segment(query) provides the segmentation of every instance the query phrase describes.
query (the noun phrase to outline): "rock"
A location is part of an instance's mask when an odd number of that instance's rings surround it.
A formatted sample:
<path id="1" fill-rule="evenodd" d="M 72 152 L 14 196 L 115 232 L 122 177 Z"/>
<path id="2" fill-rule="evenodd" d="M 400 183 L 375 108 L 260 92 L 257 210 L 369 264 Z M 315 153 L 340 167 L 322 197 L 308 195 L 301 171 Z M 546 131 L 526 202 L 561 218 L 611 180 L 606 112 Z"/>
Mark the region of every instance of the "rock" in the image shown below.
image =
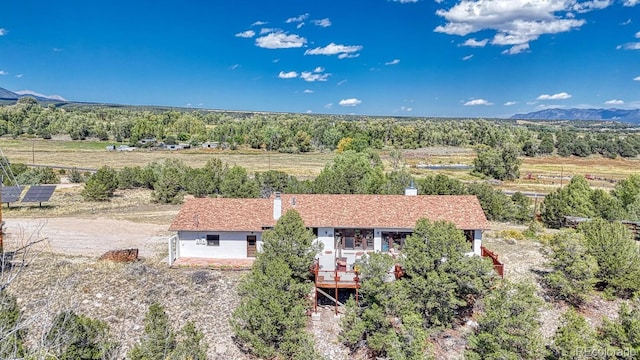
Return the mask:
<path id="1" fill-rule="evenodd" d="M 108 260 L 116 262 L 134 262 L 138 260 L 138 250 L 136 247 L 135 249 L 131 249 L 113 250 L 109 251 L 101 256 L 98 260 Z"/>

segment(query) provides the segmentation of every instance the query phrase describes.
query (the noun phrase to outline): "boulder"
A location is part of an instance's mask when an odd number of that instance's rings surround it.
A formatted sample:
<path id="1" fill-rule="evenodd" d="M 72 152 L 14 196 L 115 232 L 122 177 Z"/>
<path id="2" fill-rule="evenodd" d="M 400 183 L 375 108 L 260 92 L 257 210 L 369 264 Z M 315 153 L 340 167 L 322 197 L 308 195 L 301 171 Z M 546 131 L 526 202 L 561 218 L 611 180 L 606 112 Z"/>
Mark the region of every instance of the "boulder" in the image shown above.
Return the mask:
<path id="1" fill-rule="evenodd" d="M 138 249 L 136 248 L 134 249 L 130 249 L 112 250 L 107 252 L 100 257 L 99 260 L 108 260 L 116 262 L 134 262 L 138 260 Z"/>

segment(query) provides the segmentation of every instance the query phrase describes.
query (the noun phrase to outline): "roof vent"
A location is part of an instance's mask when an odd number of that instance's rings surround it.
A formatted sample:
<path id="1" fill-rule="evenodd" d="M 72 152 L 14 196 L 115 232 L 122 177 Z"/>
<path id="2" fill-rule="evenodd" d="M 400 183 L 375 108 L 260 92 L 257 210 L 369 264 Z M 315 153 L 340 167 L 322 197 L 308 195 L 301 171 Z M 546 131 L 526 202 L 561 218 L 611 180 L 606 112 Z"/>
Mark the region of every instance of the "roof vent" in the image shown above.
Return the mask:
<path id="1" fill-rule="evenodd" d="M 417 188 L 415 188 L 414 183 L 414 181 L 412 180 L 409 187 L 405 188 L 405 195 L 408 196 L 416 196 L 418 192 Z"/>

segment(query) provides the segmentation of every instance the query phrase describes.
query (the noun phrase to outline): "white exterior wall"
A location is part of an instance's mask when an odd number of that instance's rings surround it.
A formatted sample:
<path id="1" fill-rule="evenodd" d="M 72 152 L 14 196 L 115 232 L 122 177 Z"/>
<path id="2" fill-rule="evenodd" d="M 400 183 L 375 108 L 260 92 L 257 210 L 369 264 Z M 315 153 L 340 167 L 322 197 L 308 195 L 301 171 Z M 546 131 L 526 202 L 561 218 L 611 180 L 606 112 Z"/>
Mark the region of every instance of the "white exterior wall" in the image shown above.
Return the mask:
<path id="1" fill-rule="evenodd" d="M 213 258 L 224 259 L 247 259 L 247 242 L 246 240 L 248 235 L 255 235 L 257 242 L 257 251 L 261 251 L 262 245 L 261 236 L 261 232 L 208 232 L 204 231 L 200 232 L 182 231 L 178 231 L 178 252 L 177 257 Z M 220 246 L 206 246 L 206 235 L 219 235 L 220 239 Z"/>
<path id="2" fill-rule="evenodd" d="M 334 228 L 318 228 L 318 236 L 317 241 L 323 245 L 323 250 L 319 253 L 317 257 L 319 261 L 320 268 L 324 270 L 331 270 L 335 269 L 335 257 L 334 232 Z"/>
<path id="3" fill-rule="evenodd" d="M 474 230 L 473 250 L 473 253 L 476 255 L 481 256 L 482 236 L 482 230 Z"/>

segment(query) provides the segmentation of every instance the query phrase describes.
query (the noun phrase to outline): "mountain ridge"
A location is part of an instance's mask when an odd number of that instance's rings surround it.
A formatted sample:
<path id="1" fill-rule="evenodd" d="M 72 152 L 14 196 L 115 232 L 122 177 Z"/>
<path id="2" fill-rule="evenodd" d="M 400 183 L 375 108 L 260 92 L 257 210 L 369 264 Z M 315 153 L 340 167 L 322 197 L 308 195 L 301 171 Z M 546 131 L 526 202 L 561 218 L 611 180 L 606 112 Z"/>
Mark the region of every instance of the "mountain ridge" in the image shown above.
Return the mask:
<path id="1" fill-rule="evenodd" d="M 17 93 L 4 88 L 0 87 L 0 100 L 11 101 L 16 101 L 21 98 L 26 97 L 30 97 L 34 98 L 38 101 L 51 102 L 65 102 L 68 101 L 56 95 L 52 96 L 42 96 L 36 95 L 31 92 Z"/>
<path id="2" fill-rule="evenodd" d="M 515 114 L 509 119 L 532 120 L 606 120 L 623 122 L 635 124 L 640 124 L 640 109 L 633 109 L 629 110 L 613 108 L 604 109 L 590 108 L 586 109 L 570 108 L 572 109 L 553 108 L 522 114 Z"/>

